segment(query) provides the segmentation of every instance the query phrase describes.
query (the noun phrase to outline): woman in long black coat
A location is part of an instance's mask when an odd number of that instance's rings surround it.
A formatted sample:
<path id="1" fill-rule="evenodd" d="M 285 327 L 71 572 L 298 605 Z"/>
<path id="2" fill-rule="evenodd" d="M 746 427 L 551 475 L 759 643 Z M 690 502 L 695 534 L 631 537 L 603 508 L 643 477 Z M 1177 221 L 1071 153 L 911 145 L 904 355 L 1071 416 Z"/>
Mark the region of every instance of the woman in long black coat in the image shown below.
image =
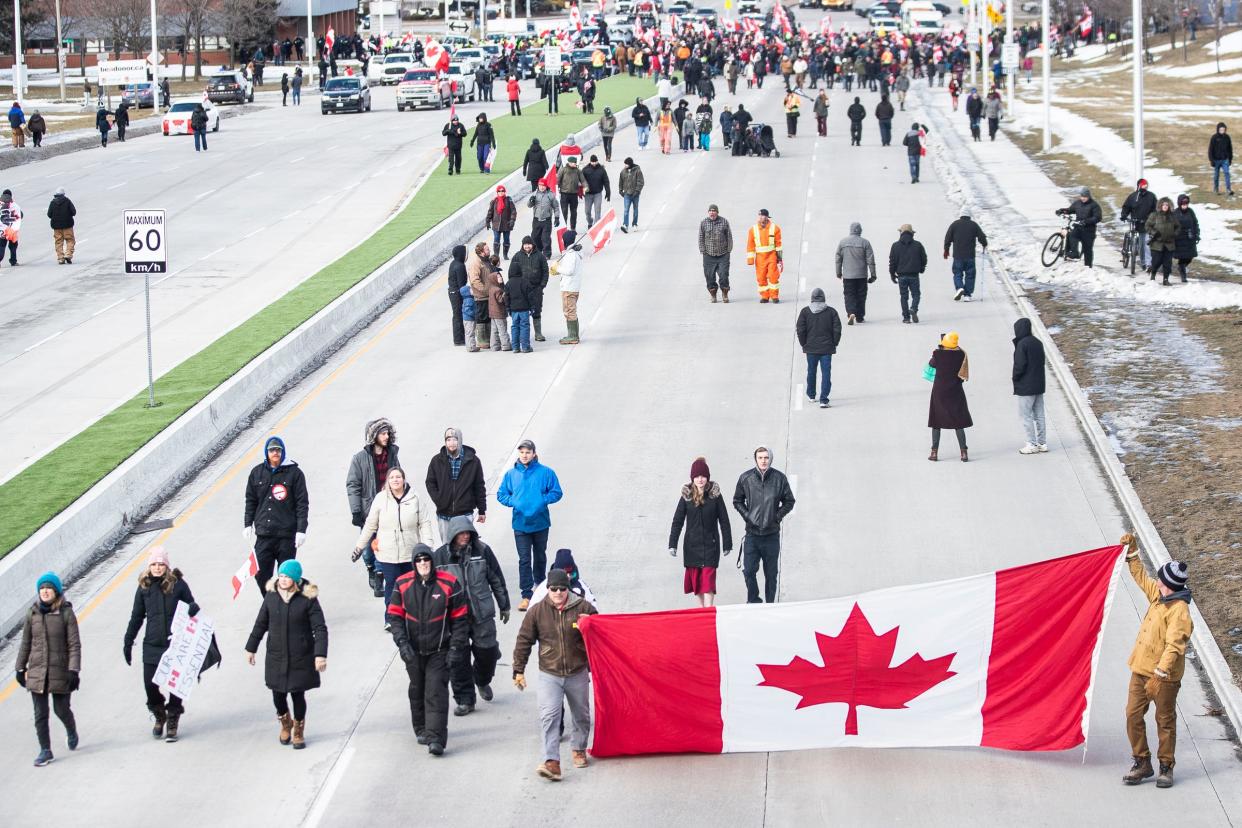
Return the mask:
<path id="1" fill-rule="evenodd" d="M 162 546 L 155 546 L 150 551 L 146 567 L 139 579 L 129 623 L 124 637 L 123 652 L 127 665 L 132 664 L 132 651 L 138 632 L 145 622 L 146 627 L 142 643 L 143 680 L 148 708 L 156 720 L 151 734 L 172 743 L 178 740 L 179 719 L 184 712 L 183 700 L 171 692 L 166 701 L 158 686 L 152 681 L 164 652 L 168 649 L 172 626 L 178 603 L 186 602 L 190 617 L 197 615 L 199 608 L 180 570 L 171 568 L 167 553 Z"/>
<path id="2" fill-rule="evenodd" d="M 701 607 L 713 606 L 716 590 L 716 572 L 719 565 L 721 542 L 726 556 L 732 551 L 732 538 L 726 502 L 717 484 L 710 480 L 710 470 L 704 458 L 698 457 L 691 466 L 691 483 L 682 487 L 669 537 L 669 554 L 675 557 L 677 553 L 677 543 L 684 527 L 683 563 L 685 568 L 684 589 L 686 594 L 695 594 Z"/>
<path id="3" fill-rule="evenodd" d="M 328 630 L 318 599 L 318 587 L 302 577 L 302 567 L 295 559 L 281 564 L 277 577 L 271 581 L 246 646 L 247 658 L 252 666 L 260 642 L 267 634 L 267 648 L 265 662 L 265 683 L 271 691 L 280 724 L 280 743 L 299 749 L 305 748 L 304 734 L 306 710 L 305 692 L 320 686 L 319 674 L 327 668 Z M 292 718 L 288 705 L 292 698 Z"/>
<path id="4" fill-rule="evenodd" d="M 1177 209 L 1173 211 L 1173 216 L 1180 226 L 1175 242 L 1174 258 L 1176 258 L 1181 282 L 1188 282 L 1187 268 L 1193 259 L 1197 257 L 1197 245 L 1200 239 L 1200 230 L 1196 214 L 1190 206 L 1190 199 L 1188 195 L 1183 194 L 1178 196 Z"/>
<path id="5" fill-rule="evenodd" d="M 932 446 L 928 460 L 938 461 L 938 449 L 941 429 L 953 429 L 957 437 L 961 462 L 967 462 L 968 455 L 964 429 L 972 427 L 973 423 L 968 407 L 963 384 L 969 377 L 969 367 L 966 353 L 960 349 L 958 333 L 952 332 L 945 335 L 939 347 L 934 351 L 928 364 L 934 369 L 935 373 L 930 401 L 928 425 L 932 430 Z"/>
<path id="6" fill-rule="evenodd" d="M 549 167 L 545 152 L 536 137 L 532 142 L 525 155 L 522 169 L 524 178 L 530 183 L 532 190 L 537 189 L 537 182 L 547 174 Z"/>

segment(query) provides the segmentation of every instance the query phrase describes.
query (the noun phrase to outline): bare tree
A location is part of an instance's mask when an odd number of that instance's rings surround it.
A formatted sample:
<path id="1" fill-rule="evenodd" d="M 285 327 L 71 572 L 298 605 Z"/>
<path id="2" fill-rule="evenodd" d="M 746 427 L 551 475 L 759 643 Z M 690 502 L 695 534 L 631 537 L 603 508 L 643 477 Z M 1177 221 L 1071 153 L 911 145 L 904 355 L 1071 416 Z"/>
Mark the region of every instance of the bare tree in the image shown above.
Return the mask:
<path id="1" fill-rule="evenodd" d="M 51 4 L 42 0 L 28 0 L 22 3 L 21 14 L 23 32 L 51 17 Z M 14 52 L 13 26 L 14 18 L 11 11 L 6 10 L 4 14 L 0 14 L 0 52 L 9 53 Z"/>
<path id="2" fill-rule="evenodd" d="M 244 49 L 253 49 L 256 45 L 266 46 L 270 43 L 275 30 L 278 0 L 219 0 L 220 21 L 234 55 L 243 61 L 246 56 Z"/>
<path id="3" fill-rule="evenodd" d="M 195 55 L 195 67 L 194 76 L 196 80 L 202 77 L 202 51 L 204 31 L 208 22 L 219 6 L 219 0 L 175 0 L 171 13 L 172 18 L 177 21 L 188 47 L 192 38 Z M 186 76 L 186 66 L 183 58 L 182 81 Z"/>
<path id="4" fill-rule="evenodd" d="M 93 20 L 100 34 L 106 34 L 112 44 L 112 52 L 114 59 L 120 59 L 122 51 L 128 51 L 137 56 L 142 43 L 143 35 L 148 31 L 149 21 L 149 5 L 147 0 L 82 0 L 81 7 L 84 16 Z"/>

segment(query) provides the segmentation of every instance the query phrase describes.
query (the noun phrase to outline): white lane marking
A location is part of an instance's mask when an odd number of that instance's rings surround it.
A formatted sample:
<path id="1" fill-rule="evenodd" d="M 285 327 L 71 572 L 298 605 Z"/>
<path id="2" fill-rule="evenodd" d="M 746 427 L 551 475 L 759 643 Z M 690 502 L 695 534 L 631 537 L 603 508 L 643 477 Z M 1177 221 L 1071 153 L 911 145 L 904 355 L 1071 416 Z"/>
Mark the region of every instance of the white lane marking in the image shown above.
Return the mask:
<path id="1" fill-rule="evenodd" d="M 807 198 L 809 199 L 813 197 L 813 188 L 808 188 L 807 194 Z"/>
<path id="2" fill-rule="evenodd" d="M 340 757 L 333 767 L 318 795 L 311 810 L 308 815 L 305 824 L 309 828 L 318 828 L 322 820 L 327 807 L 351 762 L 356 750 L 353 746 L 348 746 L 342 752 Z"/>
<path id="3" fill-rule="evenodd" d="M 213 189 L 199 194 L 194 198 L 200 199 L 210 195 L 217 191 L 216 189 Z"/>
<path id="4" fill-rule="evenodd" d="M 252 237 L 267 229 L 266 227 L 261 227 L 241 237 L 243 239 L 247 239 Z"/>
<path id="5" fill-rule="evenodd" d="M 795 411 L 799 411 L 803 410 L 803 401 L 805 397 L 804 389 L 800 387 L 795 383 L 794 393 L 795 395 L 793 407 Z"/>
<path id="6" fill-rule="evenodd" d="M 200 257 L 197 261 L 202 261 L 213 257 L 220 253 L 224 252 L 228 249 L 226 245 L 225 247 L 221 247 L 211 252 Z"/>
<path id="7" fill-rule="evenodd" d="M 123 299 L 118 300 L 107 306 L 98 310 L 91 315 L 92 318 L 96 317 L 129 300 L 128 297 Z"/>
<path id="8" fill-rule="evenodd" d="M 245 180 L 249 180 L 263 175 L 263 171 L 260 170 L 249 175 L 245 177 Z"/>
<path id="9" fill-rule="evenodd" d="M 314 204 L 320 204 L 335 196 L 331 195 L 326 195 L 315 201 Z"/>
<path id="10" fill-rule="evenodd" d="M 811 213 L 809 209 L 808 209 L 805 214 L 805 222 L 810 224 L 811 220 Z"/>
<path id="11" fill-rule="evenodd" d="M 106 188 L 107 190 L 111 190 L 119 188 L 125 185 L 127 182 L 120 182 L 116 184 L 111 185 Z"/>
<path id="12" fill-rule="evenodd" d="M 60 330 L 33 344 L 24 349 L 23 353 L 26 353 L 37 348 L 63 334 L 65 330 Z"/>
<path id="13" fill-rule="evenodd" d="M 407 157 L 402 160 L 396 163 L 393 167 L 403 167 L 411 160 Z"/>
<path id="14" fill-rule="evenodd" d="M 326 149 L 327 152 L 331 152 L 339 147 L 339 145 L 332 145 Z"/>
<path id="15" fill-rule="evenodd" d="M 788 479 L 791 489 L 795 495 L 797 494 L 798 484 L 798 474 L 789 474 Z"/>
<path id="16" fill-rule="evenodd" d="M 659 211 L 658 210 L 658 215 L 659 215 L 663 214 L 666 209 L 669 203 L 665 202 L 661 207 Z"/>
<path id="17" fill-rule="evenodd" d="M 169 172 L 174 171 L 180 167 L 181 165 L 177 164 L 179 165 L 174 165 L 165 168 L 165 172 Z"/>
<path id="18" fill-rule="evenodd" d="M 303 211 L 300 209 L 292 212 L 282 217 L 281 221 L 287 220 L 297 216 Z"/>
<path id="19" fill-rule="evenodd" d="M 809 241 L 803 241 L 802 246 L 802 254 L 804 255 L 808 253 L 809 247 Z"/>
<path id="20" fill-rule="evenodd" d="M 805 276 L 799 278 L 799 292 L 804 293 L 807 288 L 807 280 Z"/>
<path id="21" fill-rule="evenodd" d="M 371 174 L 368 178 L 372 179 L 377 178 L 384 174 L 384 170 L 381 170 Z"/>
<path id="22" fill-rule="evenodd" d="M 296 158 L 289 161 L 290 164 L 295 164 L 305 160 L 305 156 L 301 156 L 301 157 Z"/>
<path id="23" fill-rule="evenodd" d="M 625 273 L 628 270 L 629 262 L 628 259 L 626 263 L 617 274 L 617 279 L 619 280 L 623 278 Z"/>
<path id="24" fill-rule="evenodd" d="M 603 304 L 597 308 L 597 310 L 593 315 L 590 323 L 592 327 L 594 326 L 601 313 L 603 309 Z"/>

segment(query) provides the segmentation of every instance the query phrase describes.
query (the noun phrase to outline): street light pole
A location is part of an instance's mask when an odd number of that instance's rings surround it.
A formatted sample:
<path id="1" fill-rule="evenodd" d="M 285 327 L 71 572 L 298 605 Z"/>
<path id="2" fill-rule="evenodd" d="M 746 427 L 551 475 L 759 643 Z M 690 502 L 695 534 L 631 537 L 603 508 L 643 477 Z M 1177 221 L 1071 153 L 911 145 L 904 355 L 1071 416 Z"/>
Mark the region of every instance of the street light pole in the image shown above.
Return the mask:
<path id="1" fill-rule="evenodd" d="M 1133 85 L 1132 89 L 1133 101 L 1133 131 L 1134 161 L 1134 176 L 1135 180 L 1143 177 L 1144 171 L 1143 91 L 1143 38 L 1145 34 L 1143 24 L 1142 0 L 1132 0 L 1132 22 L 1133 38 L 1132 61 Z"/>
<path id="2" fill-rule="evenodd" d="M 307 63 L 306 83 L 309 84 L 313 76 L 313 68 L 315 57 L 317 50 L 317 42 L 314 35 L 313 28 L 313 19 L 312 4 L 313 0 L 307 0 L 306 11 L 306 36 L 305 40 L 304 53 Z"/>
<path id="3" fill-rule="evenodd" d="M 1050 114 L 1051 92 L 1051 48 L 1050 25 L 1050 0 L 1042 0 L 1041 9 L 1042 57 L 1041 67 L 1042 83 L 1043 151 L 1048 152 L 1051 148 L 1051 121 Z"/>
<path id="4" fill-rule="evenodd" d="M 21 41 L 21 0 L 14 0 L 14 38 L 15 56 L 13 70 L 13 96 L 19 103 L 22 99 L 25 86 L 24 75 L 23 51 Z"/>
<path id="5" fill-rule="evenodd" d="M 60 0 L 55 0 L 55 15 L 57 46 L 56 50 L 58 66 L 59 84 L 59 100 L 64 101 L 66 96 L 65 73 L 67 58 L 63 48 L 64 37 L 63 36 Z"/>
<path id="6" fill-rule="evenodd" d="M 991 57 L 988 50 L 991 45 L 990 8 L 990 0 L 980 0 L 982 11 L 980 26 L 981 31 L 980 48 L 980 59 L 982 76 L 983 98 L 987 98 L 992 86 L 992 80 Z"/>
<path id="7" fill-rule="evenodd" d="M 1002 53 L 1003 61 L 1005 49 L 1011 49 L 1014 42 L 1013 0 L 1007 0 L 1006 5 L 1006 33 Z M 1014 104 L 1016 81 L 1020 66 L 1014 65 L 1009 68 L 1007 104 L 1006 111 L 1012 116 Z"/>
<path id="8" fill-rule="evenodd" d="M 156 0 L 150 0 L 151 30 L 151 54 L 150 58 L 152 65 L 152 77 L 157 87 L 159 83 L 159 74 L 160 58 L 158 50 Z"/>
<path id="9" fill-rule="evenodd" d="M 971 86 L 975 86 L 977 82 L 976 69 L 976 59 L 975 48 L 978 44 L 977 19 L 976 11 L 978 0 L 970 0 L 968 7 L 967 36 L 967 42 L 970 59 L 970 79 Z"/>

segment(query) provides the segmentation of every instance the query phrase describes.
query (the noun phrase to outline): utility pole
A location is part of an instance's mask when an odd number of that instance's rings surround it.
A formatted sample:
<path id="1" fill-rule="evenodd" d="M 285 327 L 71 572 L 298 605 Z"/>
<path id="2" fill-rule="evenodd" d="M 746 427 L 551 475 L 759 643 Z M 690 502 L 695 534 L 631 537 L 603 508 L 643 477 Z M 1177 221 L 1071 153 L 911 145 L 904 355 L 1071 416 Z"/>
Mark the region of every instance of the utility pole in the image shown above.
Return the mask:
<path id="1" fill-rule="evenodd" d="M 1002 51 L 1002 60 L 1006 49 L 1011 49 L 1014 42 L 1013 0 L 1006 0 L 1006 34 Z M 1015 65 L 1009 68 L 1008 77 L 1008 88 L 1006 112 L 1012 117 L 1015 95 L 1016 81 L 1020 67 Z"/>
<path id="2" fill-rule="evenodd" d="M 975 48 L 978 44 L 977 15 L 976 11 L 979 0 L 971 0 L 968 6 L 967 35 L 966 40 L 970 58 L 970 83 L 973 87 L 977 84 Z"/>
<path id="3" fill-rule="evenodd" d="M 317 41 L 314 34 L 312 16 L 312 0 L 307 0 L 306 13 L 306 34 L 304 52 L 307 63 L 307 69 L 305 83 L 309 85 L 313 77 L 314 65 L 318 57 Z"/>
<path id="4" fill-rule="evenodd" d="M 55 15 L 57 46 L 56 50 L 58 67 L 59 83 L 59 99 L 64 102 L 66 94 L 65 72 L 67 61 L 67 56 L 64 51 L 63 45 L 64 41 L 62 26 L 61 9 L 60 0 L 55 0 Z"/>
<path id="5" fill-rule="evenodd" d="M 151 53 L 150 60 L 152 64 L 152 78 L 157 88 L 154 93 L 156 102 L 158 102 L 158 90 L 159 78 L 160 56 L 158 47 L 156 0 L 150 0 Z"/>
<path id="6" fill-rule="evenodd" d="M 980 0 L 982 11 L 980 25 L 981 32 L 980 51 L 980 59 L 982 74 L 982 97 L 986 99 L 992 87 L 992 65 L 989 49 L 991 45 L 990 8 L 990 0 Z"/>
<path id="7" fill-rule="evenodd" d="M 1045 153 L 1051 150 L 1051 123 L 1050 114 L 1051 92 L 1051 59 L 1050 14 L 1050 0 L 1042 0 L 1041 11 L 1042 59 L 1041 65 L 1042 91 L 1043 138 L 1042 148 Z"/>
<path id="8" fill-rule="evenodd" d="M 23 98 L 23 94 L 25 87 L 24 68 L 24 57 L 21 39 L 21 0 L 14 0 L 14 39 L 15 57 L 13 69 L 13 96 L 19 103 Z"/>
<path id="9" fill-rule="evenodd" d="M 1132 59 L 1133 131 L 1134 161 L 1134 176 L 1135 180 L 1143 177 L 1144 171 L 1143 91 L 1143 62 L 1144 48 L 1143 39 L 1145 35 L 1143 21 L 1142 0 L 1132 0 L 1132 20 L 1133 40 Z"/>

